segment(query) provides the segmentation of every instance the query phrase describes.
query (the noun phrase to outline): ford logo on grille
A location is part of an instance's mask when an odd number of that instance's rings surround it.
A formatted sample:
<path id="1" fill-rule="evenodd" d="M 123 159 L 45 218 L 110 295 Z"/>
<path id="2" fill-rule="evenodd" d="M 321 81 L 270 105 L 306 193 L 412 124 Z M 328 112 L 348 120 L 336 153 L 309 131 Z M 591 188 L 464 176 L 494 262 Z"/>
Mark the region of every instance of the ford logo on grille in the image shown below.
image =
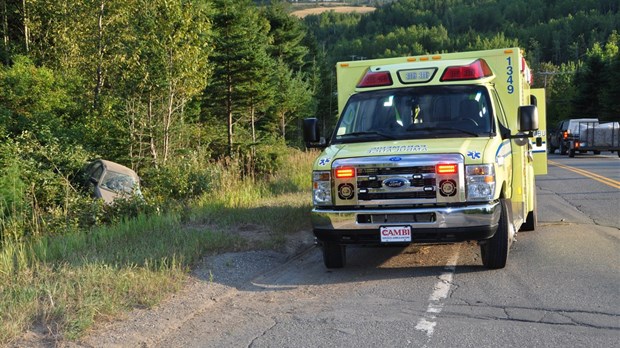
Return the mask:
<path id="1" fill-rule="evenodd" d="M 391 178 L 383 181 L 382 185 L 385 187 L 390 188 L 395 188 L 408 187 L 410 184 L 409 180 L 408 180 L 404 178 Z"/>
<path id="2" fill-rule="evenodd" d="M 402 158 L 400 157 L 392 157 L 388 159 L 390 160 L 388 161 L 396 162 L 401 161 Z"/>

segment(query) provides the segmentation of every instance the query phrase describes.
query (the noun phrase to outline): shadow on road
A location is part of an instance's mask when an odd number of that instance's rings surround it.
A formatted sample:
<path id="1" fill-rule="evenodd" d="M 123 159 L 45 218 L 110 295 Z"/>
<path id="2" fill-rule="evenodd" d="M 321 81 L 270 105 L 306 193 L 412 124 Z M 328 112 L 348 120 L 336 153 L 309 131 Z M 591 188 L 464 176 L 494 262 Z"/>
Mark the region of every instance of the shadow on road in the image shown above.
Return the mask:
<path id="1" fill-rule="evenodd" d="M 210 261 L 211 269 L 196 276 L 205 281 L 211 281 L 245 291 L 271 291 L 288 290 L 301 286 L 315 286 L 335 284 L 372 282 L 391 279 L 406 278 L 436 278 L 447 271 L 446 266 L 458 251 L 459 257 L 456 265 L 459 273 L 487 272 L 479 260 L 478 247 L 475 243 L 461 243 L 444 245 L 412 245 L 404 248 L 370 247 L 347 247 L 347 267 L 340 269 L 328 269 L 324 266 L 320 248 L 313 247 L 288 260 L 283 260 L 281 255 L 268 251 L 237 253 L 221 255 Z"/>

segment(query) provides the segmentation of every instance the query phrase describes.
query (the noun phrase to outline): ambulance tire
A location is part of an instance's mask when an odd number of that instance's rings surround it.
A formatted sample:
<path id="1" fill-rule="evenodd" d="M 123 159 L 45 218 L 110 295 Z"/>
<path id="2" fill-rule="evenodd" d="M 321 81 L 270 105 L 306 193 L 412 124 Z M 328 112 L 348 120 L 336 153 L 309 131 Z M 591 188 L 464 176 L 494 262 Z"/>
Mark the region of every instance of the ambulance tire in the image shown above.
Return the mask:
<path id="1" fill-rule="evenodd" d="M 577 152 L 573 149 L 570 149 L 568 153 L 568 154 L 570 158 L 574 158 L 575 156 L 575 152 Z"/>
<path id="2" fill-rule="evenodd" d="M 483 266 L 490 269 L 500 269 L 505 267 L 507 261 L 509 250 L 509 235 L 510 225 L 508 217 L 507 207 L 504 199 L 500 199 L 501 210 L 498 229 L 493 237 L 480 244 L 481 255 Z"/>
<path id="3" fill-rule="evenodd" d="M 328 242 L 324 242 L 322 246 L 323 257 L 324 263 L 326 268 L 343 268 L 346 263 L 346 246 Z"/>
<path id="4" fill-rule="evenodd" d="M 536 229 L 537 225 L 537 202 L 536 187 L 534 190 L 534 198 L 533 211 L 529 212 L 524 223 L 521 227 L 519 231 L 533 231 Z"/>

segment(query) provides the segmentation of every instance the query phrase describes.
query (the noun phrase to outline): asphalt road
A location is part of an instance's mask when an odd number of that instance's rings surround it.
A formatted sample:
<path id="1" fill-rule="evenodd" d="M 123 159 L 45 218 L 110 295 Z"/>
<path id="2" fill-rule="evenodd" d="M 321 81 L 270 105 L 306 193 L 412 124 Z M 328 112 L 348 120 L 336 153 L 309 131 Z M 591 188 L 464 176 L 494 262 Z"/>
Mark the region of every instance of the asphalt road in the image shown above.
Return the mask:
<path id="1" fill-rule="evenodd" d="M 279 265 L 252 280 L 235 284 L 236 291 L 221 299 L 207 309 L 198 312 L 155 345 L 163 347 L 463 347 L 620 347 L 620 159 L 615 153 L 572 157 L 550 155 L 549 175 L 537 177 L 539 225 L 536 231 L 519 233 L 510 253 L 507 268 L 500 270 L 488 271 L 481 266 L 478 246 L 472 242 L 450 245 L 415 245 L 401 249 L 373 248 L 349 248 L 347 268 L 331 271 L 324 269 L 319 249 L 312 249 L 294 259 Z M 216 275 L 212 281 L 226 283 L 226 274 Z M 231 268 L 231 272 L 243 272 L 243 264 Z M 230 265 L 241 261 L 231 258 Z"/>

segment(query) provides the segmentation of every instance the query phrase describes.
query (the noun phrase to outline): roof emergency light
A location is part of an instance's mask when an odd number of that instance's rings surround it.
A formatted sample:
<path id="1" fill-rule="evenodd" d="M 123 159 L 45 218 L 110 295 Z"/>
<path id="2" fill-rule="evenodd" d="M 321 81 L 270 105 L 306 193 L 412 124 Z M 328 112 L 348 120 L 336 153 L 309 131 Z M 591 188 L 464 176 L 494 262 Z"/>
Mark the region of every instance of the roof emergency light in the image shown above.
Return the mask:
<path id="1" fill-rule="evenodd" d="M 491 76 L 493 76 L 493 73 L 488 65 L 484 59 L 479 59 L 468 65 L 460 66 L 451 66 L 446 68 L 440 80 L 441 82 L 452 81 L 469 80 L 473 80 Z"/>
<path id="2" fill-rule="evenodd" d="M 393 84 L 390 72 L 388 71 L 378 71 L 374 72 L 369 70 L 363 77 L 360 81 L 357 86 L 359 88 L 368 87 L 372 87 L 389 86 Z"/>

